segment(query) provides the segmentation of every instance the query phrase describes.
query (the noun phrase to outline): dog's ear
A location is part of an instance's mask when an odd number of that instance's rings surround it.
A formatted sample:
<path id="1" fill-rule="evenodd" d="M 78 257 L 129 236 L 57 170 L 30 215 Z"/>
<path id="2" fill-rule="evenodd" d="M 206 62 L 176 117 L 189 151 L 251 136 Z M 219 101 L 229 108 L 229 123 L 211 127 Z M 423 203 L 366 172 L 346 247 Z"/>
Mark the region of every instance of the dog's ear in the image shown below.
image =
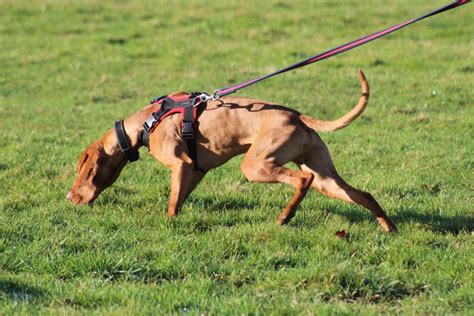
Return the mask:
<path id="1" fill-rule="evenodd" d="M 117 158 L 107 154 L 105 150 L 103 149 L 97 151 L 98 158 L 94 161 L 93 170 L 91 176 L 92 183 L 102 191 L 104 189 L 110 186 L 118 177 L 122 169 L 126 162 L 118 161 Z"/>
<path id="2" fill-rule="evenodd" d="M 84 163 L 79 171 L 83 169 L 87 170 L 86 177 L 85 179 L 93 179 L 97 172 L 98 158 L 98 153 L 95 151 L 88 153 L 88 158 L 86 162 Z"/>
<path id="3" fill-rule="evenodd" d="M 96 162 L 99 157 L 96 153 L 101 150 L 101 147 L 97 145 L 99 144 L 96 142 L 88 146 L 84 152 L 82 154 L 79 159 L 78 163 L 76 167 L 78 174 L 86 164 L 88 164 Z"/>
<path id="4" fill-rule="evenodd" d="M 89 157 L 89 155 L 87 151 L 85 151 L 81 156 L 77 164 L 76 168 L 76 172 L 79 173 L 83 166 L 87 161 Z"/>
<path id="5" fill-rule="evenodd" d="M 89 160 L 91 161 L 91 166 L 94 170 L 92 176 L 95 177 L 97 173 L 99 168 L 100 168 L 107 163 L 108 156 L 105 151 L 103 147 L 97 147 L 92 154 L 93 158 L 92 156 Z"/>

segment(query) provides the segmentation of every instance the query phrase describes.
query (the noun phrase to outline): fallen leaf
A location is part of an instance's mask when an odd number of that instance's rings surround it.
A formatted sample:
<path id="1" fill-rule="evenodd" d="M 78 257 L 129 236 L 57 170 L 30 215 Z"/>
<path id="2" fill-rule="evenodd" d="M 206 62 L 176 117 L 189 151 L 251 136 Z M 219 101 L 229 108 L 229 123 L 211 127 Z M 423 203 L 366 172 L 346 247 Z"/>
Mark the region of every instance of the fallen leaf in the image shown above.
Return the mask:
<path id="1" fill-rule="evenodd" d="M 335 235 L 339 238 L 347 238 L 349 235 L 348 231 L 344 230 L 339 230 L 341 231 L 337 231 Z"/>

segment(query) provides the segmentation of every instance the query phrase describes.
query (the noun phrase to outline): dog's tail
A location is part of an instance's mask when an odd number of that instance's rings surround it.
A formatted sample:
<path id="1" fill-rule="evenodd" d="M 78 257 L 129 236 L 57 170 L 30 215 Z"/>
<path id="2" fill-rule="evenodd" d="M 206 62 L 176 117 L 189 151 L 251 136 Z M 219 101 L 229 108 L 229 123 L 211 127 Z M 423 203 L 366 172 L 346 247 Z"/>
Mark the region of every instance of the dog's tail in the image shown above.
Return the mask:
<path id="1" fill-rule="evenodd" d="M 317 131 L 324 132 L 328 132 L 333 131 L 344 128 L 357 118 L 365 109 L 368 101 L 369 95 L 369 86 L 364 74 L 362 70 L 359 68 L 358 75 L 362 88 L 362 94 L 356 106 L 350 111 L 343 116 L 335 120 L 331 121 L 325 121 L 314 119 L 308 116 L 304 115 L 300 115 L 300 119 L 304 124 L 313 129 Z"/>

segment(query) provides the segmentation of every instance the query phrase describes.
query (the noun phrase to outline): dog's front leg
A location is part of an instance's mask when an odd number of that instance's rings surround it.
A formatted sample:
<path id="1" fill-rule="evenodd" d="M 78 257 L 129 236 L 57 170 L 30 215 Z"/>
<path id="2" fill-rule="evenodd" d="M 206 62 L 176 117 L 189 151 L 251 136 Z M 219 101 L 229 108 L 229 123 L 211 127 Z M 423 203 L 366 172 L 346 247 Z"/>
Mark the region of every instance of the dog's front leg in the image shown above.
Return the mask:
<path id="1" fill-rule="evenodd" d="M 155 137 L 151 139 L 150 153 L 159 161 L 171 170 L 171 190 L 169 200 L 167 213 L 169 217 L 174 217 L 179 213 L 184 202 L 189 195 L 203 177 L 205 173 L 198 172 L 193 170 L 193 162 L 187 152 L 187 146 L 177 133 L 176 134 L 166 135 L 152 135 Z"/>
<path id="2" fill-rule="evenodd" d="M 177 215 L 180 211 L 186 197 L 193 178 L 193 165 L 183 160 L 178 160 L 171 168 L 171 189 L 168 207 L 168 216 L 173 217 Z"/>
<path id="3" fill-rule="evenodd" d="M 150 138 L 150 153 L 159 161 L 164 165 L 171 170 L 171 190 L 169 198 L 168 209 L 167 213 L 169 217 L 174 217 L 179 213 L 183 204 L 186 199 L 198 184 L 204 176 L 205 172 L 194 171 L 194 163 L 188 153 L 188 148 L 186 142 L 180 137 L 180 121 L 166 120 L 154 131 Z"/>

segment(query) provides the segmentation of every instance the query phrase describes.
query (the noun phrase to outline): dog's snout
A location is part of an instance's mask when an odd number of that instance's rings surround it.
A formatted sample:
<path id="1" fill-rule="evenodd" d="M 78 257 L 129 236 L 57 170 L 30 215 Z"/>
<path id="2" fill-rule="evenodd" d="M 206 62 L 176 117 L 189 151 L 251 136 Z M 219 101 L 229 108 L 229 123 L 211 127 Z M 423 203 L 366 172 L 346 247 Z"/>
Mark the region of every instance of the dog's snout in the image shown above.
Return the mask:
<path id="1" fill-rule="evenodd" d="M 66 199 L 70 201 L 72 200 L 72 191 L 69 191 L 66 196 Z"/>

